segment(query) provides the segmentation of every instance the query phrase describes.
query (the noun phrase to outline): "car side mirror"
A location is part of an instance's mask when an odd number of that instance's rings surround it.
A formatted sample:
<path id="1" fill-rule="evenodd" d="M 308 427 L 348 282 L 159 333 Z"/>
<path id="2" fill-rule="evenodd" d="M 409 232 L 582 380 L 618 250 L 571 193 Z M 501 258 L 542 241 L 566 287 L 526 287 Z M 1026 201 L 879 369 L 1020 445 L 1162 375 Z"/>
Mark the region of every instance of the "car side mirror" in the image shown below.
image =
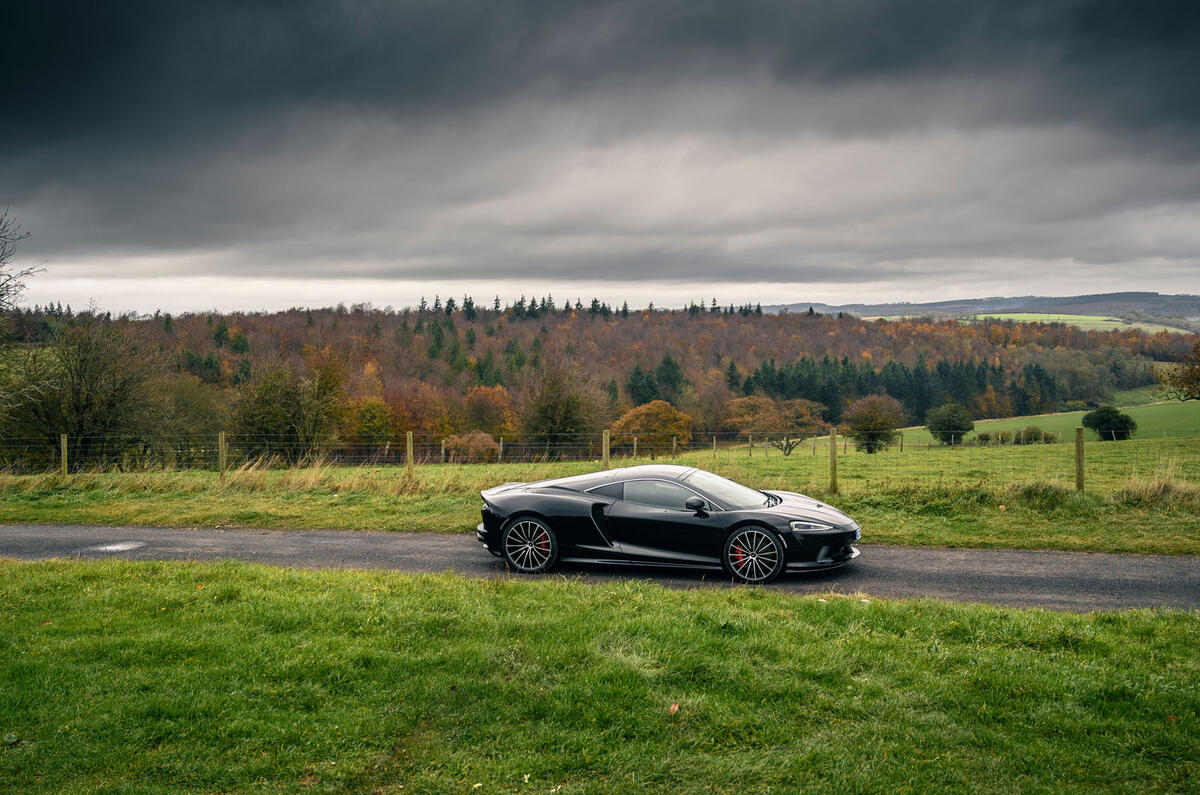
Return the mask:
<path id="1" fill-rule="evenodd" d="M 698 496 L 693 496 L 686 499 L 685 504 L 685 508 L 692 511 L 698 516 L 703 516 L 707 515 L 705 509 L 706 503 L 704 499 Z"/>

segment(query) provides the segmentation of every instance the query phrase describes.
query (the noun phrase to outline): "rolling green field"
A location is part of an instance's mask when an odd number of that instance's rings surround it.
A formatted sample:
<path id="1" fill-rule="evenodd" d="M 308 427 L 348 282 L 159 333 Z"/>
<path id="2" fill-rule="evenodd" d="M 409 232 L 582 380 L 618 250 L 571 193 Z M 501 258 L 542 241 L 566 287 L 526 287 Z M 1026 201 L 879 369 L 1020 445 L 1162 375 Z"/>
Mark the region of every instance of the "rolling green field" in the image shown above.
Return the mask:
<path id="1" fill-rule="evenodd" d="M 1200 616 L 1173 610 L 1080 615 L 918 601 L 884 602 L 865 597 L 796 597 L 761 589 L 671 591 L 649 583 L 584 584 L 560 578 L 492 580 L 337 571 L 300 571 L 231 564 L 105 562 L 0 563 L 0 779 L 5 790 L 59 792 L 257 791 L 448 792 L 809 791 L 813 792 L 1058 791 L 1195 791 L 1200 781 Z"/>
<path id="2" fill-rule="evenodd" d="M 1149 322 L 1129 321 L 1110 316 L 1054 313 L 984 313 L 980 314 L 954 316 L 964 323 L 978 323 L 990 320 L 1009 321 L 1025 323 L 1060 323 L 1088 330 L 1107 331 L 1117 329 L 1137 329 L 1151 334 L 1163 331 L 1172 333 L 1189 334 L 1188 330 L 1173 326 Z M 906 314 L 902 315 L 864 316 L 863 320 L 872 320 L 899 321 L 923 316 Z"/>
<path id="3" fill-rule="evenodd" d="M 788 457 L 758 448 L 752 459 L 746 446 L 687 452 L 676 462 L 703 467 L 759 488 L 800 491 L 829 501 L 853 515 L 863 526 L 867 542 L 921 545 L 1200 554 L 1200 440 L 1170 439 L 1086 444 L 1087 493 L 1075 493 L 1073 445 L 982 447 L 910 446 L 873 455 L 839 450 L 839 495 L 830 495 L 828 441 L 801 448 Z M 597 470 L 598 462 L 421 466 L 410 472 L 394 467 L 315 467 L 287 470 L 247 468 L 220 480 L 216 472 L 186 471 L 17 476 L 0 474 L 0 522 L 368 530 L 469 533 L 479 520 L 479 491 L 508 481 L 532 481 Z M 644 459 L 613 461 L 613 466 L 652 463 Z"/>
<path id="4" fill-rule="evenodd" d="M 1111 404 L 1121 408 L 1146 405 L 1165 401 L 1158 385 L 1153 385 L 1113 391 Z M 1166 365 L 1158 363 L 1155 368 L 1161 369 Z"/>
<path id="5" fill-rule="evenodd" d="M 1139 425 L 1134 439 L 1145 440 L 1179 437 L 1200 438 L 1200 401 L 1170 401 L 1137 406 L 1124 406 L 1121 411 L 1130 415 Z M 1065 440 L 1073 440 L 1074 429 L 1079 426 L 1086 411 L 1039 415 L 1028 417 L 975 421 L 975 432 L 1017 431 L 1032 424 L 1045 431 L 1057 433 Z M 932 438 L 923 426 L 904 430 L 906 442 L 931 442 Z M 1089 430 L 1088 438 L 1096 438 Z"/>
<path id="6" fill-rule="evenodd" d="M 1106 331 L 1116 329 L 1137 329 L 1150 333 L 1165 331 L 1173 333 L 1190 333 L 1183 329 L 1160 324 L 1135 321 L 1128 321 L 1112 317 L 1089 315 L 1042 313 L 987 313 L 967 316 L 968 322 L 985 322 L 989 320 L 1005 320 L 1017 322 L 1060 323 L 1077 327 L 1084 330 Z"/>

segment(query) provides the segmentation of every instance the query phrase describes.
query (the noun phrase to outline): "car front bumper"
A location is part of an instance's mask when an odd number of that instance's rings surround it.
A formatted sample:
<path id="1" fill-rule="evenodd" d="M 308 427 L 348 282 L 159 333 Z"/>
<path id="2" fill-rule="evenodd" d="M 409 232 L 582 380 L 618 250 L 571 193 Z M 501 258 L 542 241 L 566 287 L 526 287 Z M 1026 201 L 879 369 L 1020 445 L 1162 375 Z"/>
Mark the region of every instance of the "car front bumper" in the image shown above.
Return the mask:
<path id="1" fill-rule="evenodd" d="M 859 556 L 860 552 L 853 544 L 861 538 L 861 528 L 856 524 L 847 527 L 823 532 L 792 532 L 787 534 L 787 571 L 800 571 L 817 569 L 832 568 L 846 564 Z"/>
<path id="2" fill-rule="evenodd" d="M 844 565 L 857 558 L 862 553 L 856 547 L 848 546 L 846 550 L 834 555 L 826 554 L 814 560 L 792 560 L 787 563 L 785 570 L 789 572 L 809 571 L 821 569 L 831 569 Z"/>

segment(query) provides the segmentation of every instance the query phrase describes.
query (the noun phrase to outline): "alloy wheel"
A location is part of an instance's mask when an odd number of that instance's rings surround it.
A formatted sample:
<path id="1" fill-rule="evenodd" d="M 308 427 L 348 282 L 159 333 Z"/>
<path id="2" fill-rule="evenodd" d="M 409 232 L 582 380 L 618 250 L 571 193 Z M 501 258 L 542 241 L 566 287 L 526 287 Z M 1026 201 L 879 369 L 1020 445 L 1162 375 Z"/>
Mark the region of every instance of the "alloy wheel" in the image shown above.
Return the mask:
<path id="1" fill-rule="evenodd" d="M 782 551 L 777 541 L 765 531 L 755 528 L 746 528 L 732 536 L 726 546 L 726 564 L 735 578 L 748 583 L 763 583 L 774 579 L 782 569 Z"/>
<path id="2" fill-rule="evenodd" d="M 542 522 L 532 519 L 524 519 L 516 522 L 507 529 L 504 536 L 503 546 L 506 559 L 513 567 L 522 572 L 540 572 L 546 570 L 552 564 L 555 553 L 555 540 L 550 530 Z"/>

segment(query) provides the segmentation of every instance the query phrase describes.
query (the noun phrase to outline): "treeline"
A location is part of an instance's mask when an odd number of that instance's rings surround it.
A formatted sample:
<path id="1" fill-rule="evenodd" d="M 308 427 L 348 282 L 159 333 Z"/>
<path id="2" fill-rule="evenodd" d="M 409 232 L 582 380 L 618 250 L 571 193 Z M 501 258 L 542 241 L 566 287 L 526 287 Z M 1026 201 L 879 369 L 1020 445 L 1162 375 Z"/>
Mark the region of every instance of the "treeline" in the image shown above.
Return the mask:
<path id="1" fill-rule="evenodd" d="M 886 394 L 899 400 L 911 421 L 920 422 L 932 408 L 950 401 L 970 408 L 973 416 L 981 418 L 1044 413 L 1063 408 L 1063 389 L 1058 379 L 1039 364 L 1032 362 L 1010 376 L 1003 368 L 976 361 L 954 362 L 942 359 L 931 369 L 921 356 L 913 366 L 891 360 L 879 369 L 868 363 L 855 364 L 847 359 L 833 360 L 827 357 L 819 361 L 806 357 L 788 365 L 777 366 L 773 360 L 761 364 L 742 384 L 743 393 L 753 394 L 757 391 L 776 399 L 806 399 L 824 405 L 823 417 L 828 422 L 841 423 L 846 405 L 852 400 L 872 394 Z M 1133 382 L 1143 382 L 1143 369 L 1138 367 L 1131 374 Z M 729 378 L 735 384 L 740 377 L 731 363 Z"/>
<path id="2" fill-rule="evenodd" d="M 1026 414 L 1104 403 L 1114 390 L 1154 383 L 1152 361 L 1184 358 L 1193 341 L 1185 335 L 1127 330 L 1085 331 L 1055 324 L 982 323 L 969 325 L 929 319 L 874 321 L 809 313 L 767 315 L 758 306 L 693 303 L 680 310 L 615 308 L 597 299 L 557 303 L 551 296 L 482 305 L 466 297 L 422 302 L 415 310 L 376 309 L 366 305 L 269 313 L 217 313 L 98 316 L 57 306 L 20 309 L 7 317 L 5 434 L 12 438 L 77 430 L 84 436 L 153 426 L 159 436 L 179 428 L 181 436 L 224 429 L 265 437 L 290 434 L 300 448 L 313 442 L 373 445 L 409 430 L 426 435 L 483 434 L 550 438 L 606 428 L 632 408 L 662 399 L 687 415 L 698 432 L 731 428 L 731 402 L 749 395 L 811 404 L 824 422 L 840 422 L 848 404 L 864 395 L 887 394 L 899 400 L 913 423 L 947 399 L 968 407 L 977 418 Z M 116 370 L 137 365 L 147 408 L 116 422 L 78 421 L 79 407 L 59 407 L 56 415 L 18 397 L 81 389 L 66 377 L 80 368 L 71 358 L 85 339 L 105 339 Z M 39 384 L 36 390 L 18 388 L 21 379 Z"/>

